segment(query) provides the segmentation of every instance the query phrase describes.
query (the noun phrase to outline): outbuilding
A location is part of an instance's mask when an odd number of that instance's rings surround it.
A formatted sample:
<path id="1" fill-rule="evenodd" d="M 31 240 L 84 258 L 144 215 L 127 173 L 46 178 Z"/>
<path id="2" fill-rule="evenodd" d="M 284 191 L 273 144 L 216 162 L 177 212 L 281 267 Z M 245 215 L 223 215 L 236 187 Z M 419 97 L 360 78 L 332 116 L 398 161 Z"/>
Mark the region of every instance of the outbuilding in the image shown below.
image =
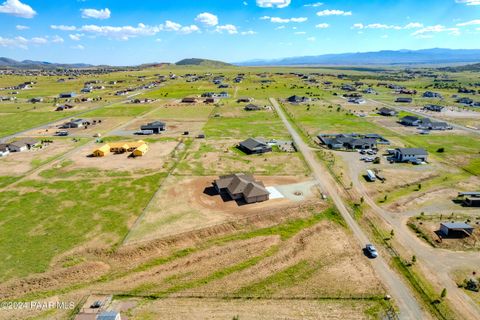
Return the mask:
<path id="1" fill-rule="evenodd" d="M 456 238 L 468 237 L 472 235 L 474 231 L 474 228 L 468 224 L 463 222 L 446 222 L 440 224 L 440 231 L 445 237 Z"/>

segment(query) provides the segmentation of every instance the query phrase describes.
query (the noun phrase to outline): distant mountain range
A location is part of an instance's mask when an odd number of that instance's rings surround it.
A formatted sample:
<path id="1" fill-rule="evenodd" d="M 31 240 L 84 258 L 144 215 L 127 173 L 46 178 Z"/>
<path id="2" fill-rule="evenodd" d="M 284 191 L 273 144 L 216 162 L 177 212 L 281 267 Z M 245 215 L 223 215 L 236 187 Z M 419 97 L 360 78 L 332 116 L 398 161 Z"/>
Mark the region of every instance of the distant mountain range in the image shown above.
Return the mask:
<path id="1" fill-rule="evenodd" d="M 8 68 L 31 69 L 44 69 L 67 68 L 85 68 L 92 67 L 92 65 L 82 63 L 72 64 L 63 64 L 53 63 L 41 61 L 36 61 L 28 60 L 18 61 L 4 57 L 0 57 L 0 68 Z"/>
<path id="2" fill-rule="evenodd" d="M 295 57 L 273 60 L 254 60 L 238 63 L 235 65 L 244 66 L 278 66 L 301 65 L 404 65 L 427 64 L 440 64 L 471 63 L 480 62 L 480 50 L 472 49 L 446 49 L 434 48 L 436 49 L 412 50 L 384 51 L 373 52 L 334 54 L 330 54 L 314 56 L 307 56 Z"/>

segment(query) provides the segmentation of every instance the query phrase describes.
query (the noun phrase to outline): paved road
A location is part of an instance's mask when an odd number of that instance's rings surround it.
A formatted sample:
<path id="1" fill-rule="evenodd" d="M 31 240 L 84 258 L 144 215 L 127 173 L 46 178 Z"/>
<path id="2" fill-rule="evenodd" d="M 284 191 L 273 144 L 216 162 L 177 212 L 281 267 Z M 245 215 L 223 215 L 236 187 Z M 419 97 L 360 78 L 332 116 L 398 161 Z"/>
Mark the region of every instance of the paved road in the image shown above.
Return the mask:
<path id="1" fill-rule="evenodd" d="M 371 99 L 368 99 L 371 101 L 399 111 L 403 111 L 411 113 L 417 115 L 421 117 L 427 117 L 433 120 L 442 122 L 446 122 L 451 126 L 454 128 L 472 133 L 479 134 L 480 136 L 480 130 L 478 130 L 470 128 L 454 123 L 445 121 L 444 119 L 437 118 L 433 116 L 429 115 L 413 110 L 409 108 L 391 105 L 383 102 Z"/>
<path id="2" fill-rule="evenodd" d="M 358 153 L 344 153 L 343 157 L 349 164 L 349 174 L 354 188 L 365 198 L 365 203 L 369 205 L 375 213 L 389 223 L 392 228 L 395 232 L 395 237 L 404 247 L 409 249 L 417 258 L 418 262 L 419 261 L 431 271 L 430 277 L 436 278 L 437 282 L 447 289 L 448 297 L 455 305 L 464 319 L 480 319 L 480 308 L 469 296 L 459 289 L 449 273 L 457 269 L 462 269 L 480 265 L 480 254 L 477 252 L 457 252 L 443 249 L 433 248 L 414 235 L 407 226 L 406 221 L 411 214 L 392 213 L 378 206 L 376 202 L 370 197 L 364 185 L 359 178 L 365 169 L 361 165 Z"/>
<path id="3" fill-rule="evenodd" d="M 370 243 L 369 239 L 351 215 L 340 195 L 340 190 L 337 184 L 325 168 L 320 164 L 311 148 L 306 144 L 288 120 L 278 103 L 275 99 L 270 98 L 271 103 L 287 128 L 293 139 L 298 149 L 303 155 L 310 168 L 315 179 L 318 183 L 322 192 L 329 195 L 333 202 L 353 233 L 359 244 L 359 251 L 363 248 L 365 244 Z M 393 271 L 381 256 L 371 262 L 377 274 L 386 286 L 389 292 L 399 307 L 401 319 L 426 319 L 430 317 L 422 308 L 407 285 L 403 282 L 399 275 Z"/>

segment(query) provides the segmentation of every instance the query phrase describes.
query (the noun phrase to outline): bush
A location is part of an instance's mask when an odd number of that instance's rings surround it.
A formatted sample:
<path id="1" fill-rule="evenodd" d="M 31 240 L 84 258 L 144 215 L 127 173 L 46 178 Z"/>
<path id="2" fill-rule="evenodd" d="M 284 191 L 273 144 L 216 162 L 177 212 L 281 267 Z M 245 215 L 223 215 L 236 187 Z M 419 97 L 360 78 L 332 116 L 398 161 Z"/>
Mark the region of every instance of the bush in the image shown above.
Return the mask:
<path id="1" fill-rule="evenodd" d="M 439 148 L 437 151 L 437 153 L 444 153 L 445 152 L 445 148 L 441 147 L 443 148 Z"/>

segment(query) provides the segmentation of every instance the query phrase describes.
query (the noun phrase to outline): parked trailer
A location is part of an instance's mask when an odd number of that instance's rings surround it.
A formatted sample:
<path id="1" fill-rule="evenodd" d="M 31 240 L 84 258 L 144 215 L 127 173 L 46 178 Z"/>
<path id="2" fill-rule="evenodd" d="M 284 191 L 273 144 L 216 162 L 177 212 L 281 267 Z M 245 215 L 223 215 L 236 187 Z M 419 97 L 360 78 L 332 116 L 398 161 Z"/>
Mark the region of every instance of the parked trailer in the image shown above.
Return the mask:
<path id="1" fill-rule="evenodd" d="M 367 170 L 367 176 L 369 180 L 369 181 L 373 182 L 376 181 L 376 174 L 371 170 Z"/>

